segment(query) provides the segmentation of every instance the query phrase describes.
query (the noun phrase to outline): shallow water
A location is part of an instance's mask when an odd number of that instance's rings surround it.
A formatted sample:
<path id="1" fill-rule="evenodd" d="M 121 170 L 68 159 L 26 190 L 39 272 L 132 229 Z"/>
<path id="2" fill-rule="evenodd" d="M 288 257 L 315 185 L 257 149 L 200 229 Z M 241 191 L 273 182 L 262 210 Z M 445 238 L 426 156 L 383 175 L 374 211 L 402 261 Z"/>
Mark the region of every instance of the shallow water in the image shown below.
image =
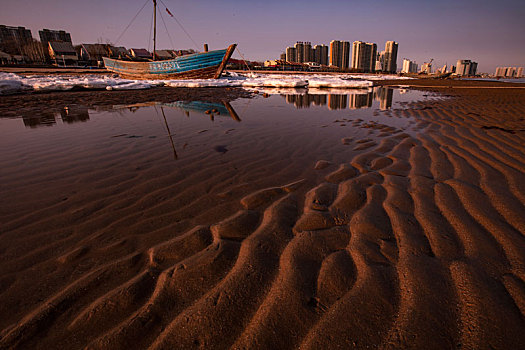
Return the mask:
<path id="1" fill-rule="evenodd" d="M 436 98 L 438 96 L 413 90 L 376 88 L 372 90 L 360 90 L 345 94 L 325 93 L 321 90 L 287 90 L 278 95 L 275 90 L 269 90 L 253 99 L 240 99 L 228 104 L 212 104 L 205 101 L 158 104 L 152 102 L 127 106 L 111 106 L 92 110 L 81 106 L 66 106 L 58 113 L 44 111 L 9 119 L 0 119 L 0 146 L 3 151 L 0 159 L 2 191 L 2 197 L 9 200 L 2 206 L 1 215 L 15 215 L 25 208 L 51 205 L 73 195 L 82 196 L 93 190 L 109 191 L 120 182 L 130 179 L 138 183 L 161 177 L 165 172 L 186 178 L 207 168 L 214 169 L 206 180 L 209 191 L 231 174 L 235 181 L 256 188 L 260 185 L 278 185 L 304 177 L 315 180 L 314 166 L 319 159 L 337 164 L 347 161 L 357 153 L 378 144 L 383 137 L 399 133 L 413 134 L 414 119 L 402 115 L 406 102 Z M 155 188 L 161 188 L 166 183 L 157 183 Z"/>

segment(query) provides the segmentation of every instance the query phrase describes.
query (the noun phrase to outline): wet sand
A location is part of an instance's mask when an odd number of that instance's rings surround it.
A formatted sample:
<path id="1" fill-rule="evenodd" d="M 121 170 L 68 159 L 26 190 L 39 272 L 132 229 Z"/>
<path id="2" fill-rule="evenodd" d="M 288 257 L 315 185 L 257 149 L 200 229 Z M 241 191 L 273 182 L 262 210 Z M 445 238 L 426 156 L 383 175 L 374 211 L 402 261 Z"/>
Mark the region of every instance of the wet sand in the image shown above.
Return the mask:
<path id="1" fill-rule="evenodd" d="M 341 164 L 322 161 L 302 164 L 305 174 L 288 183 L 279 168 L 286 168 L 286 158 L 276 165 L 269 158 L 250 164 L 242 175 L 216 164 L 196 167 L 190 174 L 168 174 L 160 167 L 138 174 L 108 174 L 103 168 L 116 160 L 108 156 L 100 158 L 99 165 L 75 180 L 82 196 L 61 194 L 64 184 L 52 178 L 37 179 L 21 193 L 9 192 L 10 183 L 2 183 L 4 198 L 1 206 L 0 271 L 0 348 L 177 348 L 303 348 L 416 348 L 517 349 L 525 343 L 525 122 L 525 91 L 521 89 L 446 89 L 451 98 L 406 104 L 405 108 L 385 112 L 416 119 L 415 132 L 409 134 L 384 125 L 353 120 L 354 126 L 372 131 L 367 138 L 343 138 L 336 143 L 354 149 L 354 156 Z M 58 169 L 67 178 L 69 166 Z M 288 138 L 273 147 L 286 146 Z M 141 154 L 147 161 L 155 155 Z M 248 152 L 242 162 L 251 162 Z"/>

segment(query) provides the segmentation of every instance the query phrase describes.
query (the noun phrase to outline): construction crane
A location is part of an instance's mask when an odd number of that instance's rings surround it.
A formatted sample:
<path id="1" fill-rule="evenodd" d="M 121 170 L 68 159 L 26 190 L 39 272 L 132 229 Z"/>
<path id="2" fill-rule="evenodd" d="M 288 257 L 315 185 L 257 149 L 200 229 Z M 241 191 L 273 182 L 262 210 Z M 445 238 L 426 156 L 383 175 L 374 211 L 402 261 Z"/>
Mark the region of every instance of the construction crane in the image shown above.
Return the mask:
<path id="1" fill-rule="evenodd" d="M 426 63 L 426 61 L 422 66 L 419 74 L 430 74 L 432 70 L 432 63 L 434 59 L 432 57 L 430 61 L 431 62 Z"/>

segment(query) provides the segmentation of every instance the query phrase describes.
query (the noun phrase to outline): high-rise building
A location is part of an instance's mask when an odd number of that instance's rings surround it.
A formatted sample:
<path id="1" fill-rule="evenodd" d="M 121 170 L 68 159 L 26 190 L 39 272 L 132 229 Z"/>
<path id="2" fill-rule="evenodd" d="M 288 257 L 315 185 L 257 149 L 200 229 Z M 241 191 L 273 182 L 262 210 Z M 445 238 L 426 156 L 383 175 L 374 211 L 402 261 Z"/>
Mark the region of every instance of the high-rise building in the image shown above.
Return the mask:
<path id="1" fill-rule="evenodd" d="M 477 67 L 477 62 L 474 62 L 470 60 L 458 60 L 457 62 L 455 74 L 462 76 L 471 76 L 476 75 Z"/>
<path id="2" fill-rule="evenodd" d="M 403 64 L 402 73 L 417 73 L 418 69 L 418 67 L 417 63 L 408 59 L 404 58 L 403 60 Z"/>
<path id="3" fill-rule="evenodd" d="M 44 29 L 40 31 L 39 32 L 40 40 L 43 46 L 46 47 L 48 46 L 48 42 L 67 42 L 72 43 L 70 33 L 68 33 L 63 30 L 54 30 Z"/>
<path id="4" fill-rule="evenodd" d="M 287 47 L 286 52 L 286 61 L 291 62 L 297 62 L 297 51 L 295 47 Z"/>
<path id="5" fill-rule="evenodd" d="M 376 67 L 376 71 L 383 71 L 385 67 L 385 51 L 381 51 L 377 56 Z"/>
<path id="6" fill-rule="evenodd" d="M 477 69 L 478 63 L 476 62 L 472 62 L 470 67 L 469 70 L 469 75 L 471 76 L 475 76 L 477 73 Z"/>
<path id="7" fill-rule="evenodd" d="M 385 49 L 383 71 L 385 72 L 392 73 L 396 73 L 397 69 L 397 61 L 398 45 L 399 44 L 394 41 L 387 41 L 385 45 Z"/>
<path id="8" fill-rule="evenodd" d="M 302 42 L 296 42 L 296 43 L 294 46 L 296 50 L 296 62 L 301 63 L 305 62 L 304 59 L 304 43 Z"/>
<path id="9" fill-rule="evenodd" d="M 506 68 L 508 67 L 497 67 L 496 69 L 495 76 L 498 77 L 505 77 L 506 75 Z"/>
<path id="10" fill-rule="evenodd" d="M 497 67 L 496 69 L 495 76 L 498 77 L 514 77 L 518 78 L 522 77 L 523 73 L 523 67 Z"/>
<path id="11" fill-rule="evenodd" d="M 343 41 L 331 40 L 330 44 L 329 65 L 338 67 L 342 69 L 346 69 L 349 67 L 349 63 L 350 43 L 347 41 Z"/>
<path id="12" fill-rule="evenodd" d="M 361 72 L 375 72 L 376 63 L 377 57 L 377 45 L 374 43 L 367 43 L 360 41 L 353 42 L 352 55 L 352 63 L 351 67 Z"/>
<path id="13" fill-rule="evenodd" d="M 286 52 L 282 53 L 280 55 L 280 60 L 285 61 L 286 61 Z"/>
<path id="14" fill-rule="evenodd" d="M 304 63 L 309 62 L 313 62 L 314 60 L 311 43 L 309 42 L 304 42 L 303 47 L 303 61 Z"/>
<path id="15" fill-rule="evenodd" d="M 315 62 L 321 65 L 328 65 L 328 46 L 324 45 L 315 45 L 313 50 L 314 52 L 314 62 Z"/>

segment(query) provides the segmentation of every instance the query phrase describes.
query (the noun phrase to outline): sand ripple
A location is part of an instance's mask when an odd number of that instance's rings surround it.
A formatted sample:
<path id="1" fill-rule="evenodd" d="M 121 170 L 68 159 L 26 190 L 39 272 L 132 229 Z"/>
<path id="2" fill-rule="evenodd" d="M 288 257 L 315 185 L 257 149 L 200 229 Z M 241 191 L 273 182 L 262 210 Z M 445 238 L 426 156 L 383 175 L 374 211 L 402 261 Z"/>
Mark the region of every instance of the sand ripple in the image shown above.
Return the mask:
<path id="1" fill-rule="evenodd" d="M 354 141 L 355 157 L 336 167 L 327 163 L 313 171 L 325 171 L 324 180 L 307 189 L 305 181 L 259 190 L 243 197 L 233 214 L 216 219 L 213 225 L 196 226 L 151 246 L 142 234 L 150 223 L 138 220 L 130 212 L 155 205 L 167 214 L 155 220 L 174 220 L 169 202 L 159 200 L 160 192 L 132 203 L 117 202 L 121 207 L 132 206 L 117 222 L 107 222 L 108 228 L 129 226 L 130 238 L 108 243 L 106 248 L 126 252 L 123 257 L 74 271 L 66 288 L 49 293 L 50 297 L 35 305 L 22 305 L 18 319 L 4 325 L 0 340 L 0 348 L 59 347 L 183 349 L 194 348 L 303 348 L 477 348 L 518 349 L 525 341 L 525 132 L 512 132 L 482 126 L 503 125 L 510 130 L 524 130 L 525 95 L 519 91 L 513 96 L 504 91 L 470 91 L 455 99 L 414 104 L 399 114 L 415 117 L 417 133 L 412 136 L 382 126 L 380 138 Z M 87 223 L 79 229 L 89 234 L 69 250 L 61 252 L 59 243 L 34 249 L 13 264 L 20 271 L 31 270 L 31 261 L 41 261 L 50 271 L 78 263 L 91 254 L 90 241 L 102 232 L 89 232 L 107 219 L 95 216 L 96 225 Z M 95 200 L 77 211 L 72 223 L 59 220 L 51 226 L 65 243 L 72 232 L 61 232 L 60 226 L 73 230 L 73 221 L 98 212 L 102 204 Z M 16 284 L 16 270 L 2 276 L 0 292 L 4 299 Z M 191 213 L 193 192 L 177 194 Z M 6 225 L 13 231 L 28 224 L 12 219 Z M 54 256 L 53 264 L 42 257 Z"/>

